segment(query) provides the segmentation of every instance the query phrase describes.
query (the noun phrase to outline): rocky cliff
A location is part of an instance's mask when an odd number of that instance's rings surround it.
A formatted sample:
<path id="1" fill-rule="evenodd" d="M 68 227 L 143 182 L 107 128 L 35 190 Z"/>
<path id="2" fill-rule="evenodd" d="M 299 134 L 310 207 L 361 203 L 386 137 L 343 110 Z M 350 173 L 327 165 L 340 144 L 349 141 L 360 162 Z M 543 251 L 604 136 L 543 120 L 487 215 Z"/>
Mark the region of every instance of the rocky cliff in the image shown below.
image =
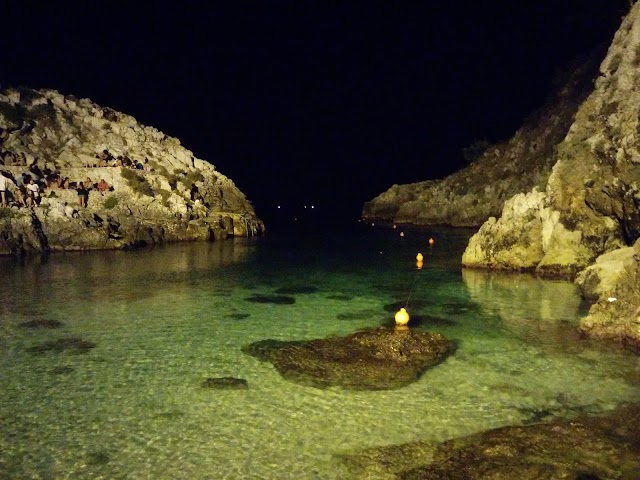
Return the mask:
<path id="1" fill-rule="evenodd" d="M 572 274 L 593 263 L 597 256 L 616 248 L 631 245 L 640 235 L 640 167 L 639 134 L 640 92 L 637 87 L 640 76 L 640 14 L 637 4 L 625 19 L 600 67 L 600 73 L 593 92 L 580 107 L 566 137 L 558 146 L 552 160 L 554 165 L 546 188 L 513 198 L 505 204 L 501 218 L 487 221 L 470 243 L 463 260 L 466 265 L 510 268 L 515 265 L 535 269 L 544 274 Z"/>
<path id="2" fill-rule="evenodd" d="M 513 137 L 504 142 L 491 146 L 471 165 L 442 180 L 430 180 L 407 185 L 395 185 L 364 205 L 362 215 L 365 220 L 388 223 L 407 223 L 421 225 L 479 226 L 490 217 L 499 215 L 505 201 L 517 193 L 529 191 L 536 185 L 544 189 L 554 163 L 554 148 L 565 136 L 580 105 L 592 90 L 599 63 L 604 55 L 604 50 L 597 50 L 590 57 L 578 60 L 556 79 L 556 88 L 543 107 L 530 115 Z"/>
<path id="3" fill-rule="evenodd" d="M 617 32 L 602 64 L 594 90 L 580 107 L 566 137 L 558 146 L 553 159 L 553 168 L 546 187 L 515 196 L 506 202 L 500 218 L 490 218 L 471 240 L 463 258 L 464 266 L 532 270 L 544 275 L 561 275 L 571 277 L 579 272 L 578 281 L 587 297 L 595 302 L 581 328 L 590 335 L 617 339 L 629 344 L 640 346 L 640 196 L 640 4 L 635 3 Z"/>
<path id="4" fill-rule="evenodd" d="M 482 225 L 471 239 L 462 259 L 464 267 L 527 271 L 550 277 L 575 278 L 586 299 L 593 302 L 588 315 L 581 322 L 581 331 L 591 336 L 617 340 L 640 351 L 640 4 L 636 2 L 623 21 L 595 74 L 595 85 L 589 81 L 591 68 L 588 64 L 577 70 L 558 92 L 551 103 L 531 117 L 512 139 L 505 143 L 488 149 L 476 163 L 446 179 L 393 187 L 364 206 L 363 216 L 370 220 L 419 224 Z"/>
<path id="5" fill-rule="evenodd" d="M 166 135 L 154 128 L 142 125 L 129 115 L 54 91 L 20 88 L 0 91 L 0 170 L 8 179 L 8 208 L 0 208 L 0 254 L 13 254 L 34 251 L 100 249 L 111 249 L 169 241 L 206 240 L 234 235 L 245 236 L 263 233 L 264 225 L 243 193 L 211 164 L 197 158 L 176 139 Z M 40 198 L 31 203 L 26 187 L 31 177 L 40 190 Z M 82 205 L 82 192 L 77 192 L 81 181 L 88 190 L 86 206 Z"/>

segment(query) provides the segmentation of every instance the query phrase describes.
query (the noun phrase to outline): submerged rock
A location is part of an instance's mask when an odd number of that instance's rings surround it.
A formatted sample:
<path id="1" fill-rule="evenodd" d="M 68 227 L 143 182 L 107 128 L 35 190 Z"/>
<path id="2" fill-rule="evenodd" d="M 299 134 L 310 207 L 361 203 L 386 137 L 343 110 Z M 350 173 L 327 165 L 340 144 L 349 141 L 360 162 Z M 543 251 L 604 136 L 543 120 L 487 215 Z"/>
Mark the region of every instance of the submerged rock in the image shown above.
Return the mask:
<path id="1" fill-rule="evenodd" d="M 326 298 L 330 300 L 345 301 L 350 301 L 354 298 L 353 297 L 352 295 L 342 294 L 331 294 L 326 296 Z"/>
<path id="2" fill-rule="evenodd" d="M 48 371 L 50 372 L 49 373 L 53 375 L 65 375 L 74 372 L 73 368 L 69 366 L 57 366 Z"/>
<path id="3" fill-rule="evenodd" d="M 243 352 L 265 361 L 270 361 L 285 379 L 305 385 L 321 388 L 334 386 L 356 390 L 380 390 L 400 388 L 418 380 L 426 370 L 439 364 L 455 350 L 455 344 L 441 335 L 427 332 L 416 332 L 408 329 L 400 330 L 385 328 L 378 328 L 359 332 L 343 337 L 334 337 L 305 341 L 288 341 L 266 340 L 253 343 L 243 348 Z"/>
<path id="4" fill-rule="evenodd" d="M 201 385 L 203 388 L 210 389 L 231 389 L 235 390 L 242 389 L 248 389 L 248 384 L 247 380 L 238 378 L 230 377 L 210 377 L 205 379 Z"/>
<path id="5" fill-rule="evenodd" d="M 88 453 L 87 458 L 87 464 L 96 466 L 105 465 L 111 461 L 111 456 L 109 452 L 105 451 L 96 451 Z"/>
<path id="6" fill-rule="evenodd" d="M 246 298 L 245 300 L 250 302 L 257 303 L 261 303 L 284 304 L 289 305 L 295 303 L 295 298 L 293 297 L 282 295 L 264 295 L 258 294 Z"/>
<path id="7" fill-rule="evenodd" d="M 500 480 L 621 479 L 637 479 L 640 471 L 640 405 L 622 407 L 611 415 L 600 417 L 583 417 L 570 421 L 563 421 L 527 426 L 508 426 L 440 443 L 419 442 L 372 449 L 355 455 L 345 455 L 343 459 L 353 472 L 353 478 L 394 478 L 406 480 L 442 479 L 453 480 L 484 479 Z"/>
<path id="8" fill-rule="evenodd" d="M 49 340 L 37 345 L 28 348 L 27 351 L 33 354 L 44 354 L 49 352 L 60 353 L 67 351 L 74 354 L 81 354 L 86 353 L 91 349 L 95 348 L 96 344 L 92 342 L 83 340 L 76 337 L 67 337 L 54 340 Z"/>
<path id="9" fill-rule="evenodd" d="M 61 328 L 64 324 L 58 320 L 46 319 L 33 319 L 35 320 L 26 321 L 19 324 L 19 326 L 23 328 L 34 329 L 52 329 Z"/>
<path id="10" fill-rule="evenodd" d="M 310 294 L 318 292 L 318 288 L 313 286 L 299 285 L 293 285 L 295 286 L 282 287 L 276 290 L 275 293 L 281 295 Z"/>

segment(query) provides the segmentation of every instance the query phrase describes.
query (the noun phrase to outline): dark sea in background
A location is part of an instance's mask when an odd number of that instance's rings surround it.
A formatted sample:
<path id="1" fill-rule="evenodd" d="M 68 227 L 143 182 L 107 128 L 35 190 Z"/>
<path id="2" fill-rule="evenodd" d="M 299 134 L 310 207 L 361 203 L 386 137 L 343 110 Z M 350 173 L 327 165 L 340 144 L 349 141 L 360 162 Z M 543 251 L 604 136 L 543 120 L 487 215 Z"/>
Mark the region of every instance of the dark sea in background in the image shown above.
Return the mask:
<path id="1" fill-rule="evenodd" d="M 169 245 L 133 251 L 80 252 L 19 259 L 0 257 L 0 479 L 36 478 L 107 479 L 349 479 L 339 455 L 367 448 L 420 440 L 440 441 L 494 428 L 610 411 L 622 403 L 640 399 L 640 364 L 637 356 L 578 338 L 575 332 L 579 317 L 586 312 L 574 284 L 522 275 L 463 270 L 459 261 L 471 231 L 448 229 L 383 229 L 360 225 L 323 232 L 302 226 L 276 229 L 263 238 Z M 349 334 L 360 329 L 391 325 L 396 307 L 407 302 L 414 328 L 436 331 L 457 342 L 457 352 L 408 387 L 389 391 L 351 391 L 305 387 L 282 379 L 273 367 L 241 352 L 242 347 L 261 339 L 302 340 Z M 233 377 L 247 380 L 248 390 L 214 390 L 201 387 L 208 377 Z M 423 252 L 424 268 L 416 269 L 415 255 Z M 264 299 L 288 297 L 287 303 Z"/>

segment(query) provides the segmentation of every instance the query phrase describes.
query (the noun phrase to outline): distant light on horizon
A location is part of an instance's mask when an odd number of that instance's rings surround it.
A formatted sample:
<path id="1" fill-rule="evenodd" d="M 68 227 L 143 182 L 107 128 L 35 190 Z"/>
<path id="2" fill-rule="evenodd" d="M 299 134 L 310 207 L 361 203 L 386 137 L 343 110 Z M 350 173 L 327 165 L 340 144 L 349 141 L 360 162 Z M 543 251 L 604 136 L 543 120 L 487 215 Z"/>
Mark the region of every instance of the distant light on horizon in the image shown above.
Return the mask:
<path id="1" fill-rule="evenodd" d="M 278 204 L 274 207 L 279 210 L 284 209 L 291 208 L 284 205 Z M 302 208 L 305 209 L 314 209 L 316 208 L 315 204 L 311 205 L 303 205 Z M 294 207 L 292 207 L 293 208 L 295 209 L 295 205 Z"/>

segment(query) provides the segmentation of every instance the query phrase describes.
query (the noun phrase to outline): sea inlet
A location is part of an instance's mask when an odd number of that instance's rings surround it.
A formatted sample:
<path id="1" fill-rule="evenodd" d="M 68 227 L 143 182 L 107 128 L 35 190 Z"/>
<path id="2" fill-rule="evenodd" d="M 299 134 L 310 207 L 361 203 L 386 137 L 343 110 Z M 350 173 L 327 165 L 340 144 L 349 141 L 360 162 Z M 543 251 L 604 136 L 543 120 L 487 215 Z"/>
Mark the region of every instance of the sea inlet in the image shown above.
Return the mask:
<path id="1" fill-rule="evenodd" d="M 419 441 L 440 442 L 510 425 L 523 426 L 604 414 L 640 398 L 640 363 L 637 357 L 621 349 L 579 338 L 575 329 L 586 308 L 572 282 L 542 280 L 528 275 L 463 270 L 459 261 L 471 231 L 448 229 L 403 229 L 360 227 L 328 234 L 294 230 L 258 238 L 169 245 L 131 251 L 56 253 L 44 257 L 0 258 L 0 478 L 85 479 L 356 479 L 344 457 L 369 449 Z M 356 389 L 309 385 L 283 378 L 272 364 L 246 354 L 247 346 L 259 341 L 299 341 L 344 336 L 363 330 L 384 327 L 393 329 L 393 315 L 400 306 L 408 308 L 411 330 L 437 333 L 456 343 L 455 352 L 408 384 L 397 388 Z M 416 253 L 423 253 L 423 268 L 416 268 Z"/>

